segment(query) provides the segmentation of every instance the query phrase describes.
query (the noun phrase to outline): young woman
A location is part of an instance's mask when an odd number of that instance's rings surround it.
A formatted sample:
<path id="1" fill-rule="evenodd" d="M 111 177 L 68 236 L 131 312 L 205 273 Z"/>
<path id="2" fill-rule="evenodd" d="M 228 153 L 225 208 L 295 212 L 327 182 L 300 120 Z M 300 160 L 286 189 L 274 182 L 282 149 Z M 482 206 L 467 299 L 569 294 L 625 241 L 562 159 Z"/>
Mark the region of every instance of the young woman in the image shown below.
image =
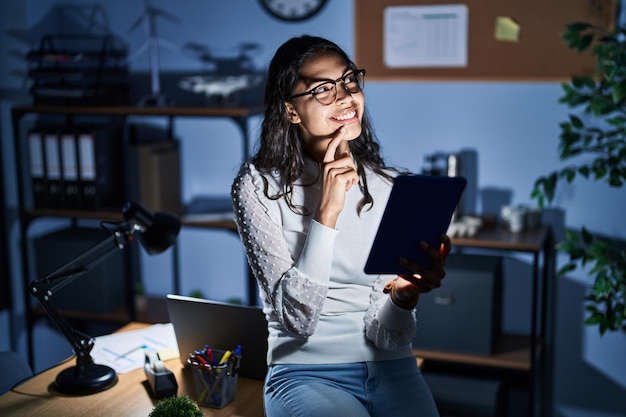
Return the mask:
<path id="1" fill-rule="evenodd" d="M 398 261 L 415 274 L 399 276 L 375 276 L 364 274 L 363 269 L 397 171 L 386 166 L 366 113 L 363 90 L 365 70 L 359 69 L 339 46 L 324 38 L 303 36 L 287 41 L 277 50 L 269 67 L 265 96 L 265 112 L 258 152 L 241 169 L 232 186 L 232 195 L 238 229 L 252 270 L 258 282 L 268 323 L 268 373 L 265 380 L 264 403 L 267 416 L 327 416 L 345 412 L 347 416 L 438 416 L 436 406 L 417 366 L 411 347 L 416 328 L 414 312 L 420 293 L 439 287 L 444 275 L 445 258 L 450 250 L 450 239 L 443 235 L 440 249 L 421 244 L 434 263 L 429 271 L 405 258 Z"/>

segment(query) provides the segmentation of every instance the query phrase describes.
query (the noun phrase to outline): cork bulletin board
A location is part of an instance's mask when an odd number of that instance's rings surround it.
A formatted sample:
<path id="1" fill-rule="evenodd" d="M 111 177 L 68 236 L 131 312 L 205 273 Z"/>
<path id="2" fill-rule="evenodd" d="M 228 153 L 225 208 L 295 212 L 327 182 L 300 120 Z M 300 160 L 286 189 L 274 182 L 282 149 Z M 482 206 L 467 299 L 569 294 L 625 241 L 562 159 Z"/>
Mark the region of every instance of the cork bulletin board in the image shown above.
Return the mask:
<path id="1" fill-rule="evenodd" d="M 420 0 L 355 0 L 355 59 L 358 66 L 367 69 L 367 78 L 378 80 L 503 81 L 568 81 L 572 75 L 590 75 L 596 66 L 590 53 L 570 50 L 561 37 L 566 25 L 580 20 L 608 28 L 614 28 L 617 14 L 617 0 L 466 0 L 462 1 Z M 433 51 L 443 44 L 452 44 L 453 55 L 444 60 Z M 429 49 L 430 56 L 421 57 L 416 48 Z M 425 17 L 428 13 L 430 20 L 418 20 L 415 16 Z M 430 26 L 433 30 L 425 31 L 420 28 Z M 445 22 L 454 22 L 446 30 Z M 444 19 L 448 15 L 459 19 Z M 441 17 L 436 23 L 432 16 Z"/>

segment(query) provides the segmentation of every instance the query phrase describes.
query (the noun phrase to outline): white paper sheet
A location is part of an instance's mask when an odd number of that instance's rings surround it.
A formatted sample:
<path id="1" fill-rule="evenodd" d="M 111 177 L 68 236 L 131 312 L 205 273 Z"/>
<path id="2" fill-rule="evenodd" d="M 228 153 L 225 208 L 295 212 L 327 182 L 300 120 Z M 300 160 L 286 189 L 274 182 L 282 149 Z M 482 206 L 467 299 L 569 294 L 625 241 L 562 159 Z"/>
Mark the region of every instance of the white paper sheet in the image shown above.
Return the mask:
<path id="1" fill-rule="evenodd" d="M 394 6 L 385 8 L 383 33 L 384 41 L 384 62 L 387 67 L 467 67 L 468 45 L 468 7 L 459 3 L 452 5 L 414 6 Z"/>
<path id="2" fill-rule="evenodd" d="M 156 324 L 143 329 L 123 332 L 97 337 L 91 355 L 95 363 L 111 367 L 118 373 L 126 373 L 143 367 L 145 362 L 145 350 L 149 349 L 157 351 L 161 360 L 171 359 L 179 356 L 175 334 L 172 323 Z"/>

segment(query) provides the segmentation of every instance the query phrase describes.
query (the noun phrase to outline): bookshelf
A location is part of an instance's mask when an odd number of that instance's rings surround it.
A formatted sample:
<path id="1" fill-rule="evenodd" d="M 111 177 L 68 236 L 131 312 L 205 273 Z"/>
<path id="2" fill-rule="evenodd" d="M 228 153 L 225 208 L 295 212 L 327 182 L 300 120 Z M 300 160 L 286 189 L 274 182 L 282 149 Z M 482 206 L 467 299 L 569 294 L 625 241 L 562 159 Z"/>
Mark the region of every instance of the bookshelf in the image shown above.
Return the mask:
<path id="1" fill-rule="evenodd" d="M 174 138 L 174 120 L 179 117 L 224 118 L 233 121 L 240 130 L 243 147 L 242 161 L 247 159 L 249 146 L 248 118 L 261 113 L 262 107 L 150 107 L 128 106 L 88 106 L 24 105 L 13 107 L 11 111 L 17 176 L 18 212 L 20 223 L 20 254 L 25 298 L 29 362 L 33 363 L 33 339 L 32 330 L 37 319 L 42 316 L 30 294 L 29 285 L 34 278 L 33 271 L 33 255 L 29 240 L 29 229 L 36 220 L 44 218 L 69 219 L 74 223 L 79 220 L 105 220 L 118 221 L 122 220 L 121 210 L 111 209 L 68 209 L 64 207 L 36 207 L 31 194 L 30 156 L 28 146 L 28 127 L 42 118 L 52 118 L 66 126 L 75 126 L 82 120 L 87 119 L 91 122 L 110 124 L 121 127 L 121 151 L 125 153 L 130 145 L 128 129 L 124 129 L 128 118 L 132 116 L 141 116 L 162 118 L 166 120 L 167 138 Z M 138 315 L 134 305 L 134 289 L 132 280 L 126 279 L 124 296 L 125 304 L 123 309 L 117 309 L 110 314 L 76 311 L 61 311 L 71 318 L 90 320 L 114 321 L 123 324 L 137 319 Z M 210 217 L 194 219 L 186 219 L 182 216 L 182 227 L 213 228 L 237 232 L 233 221 Z M 247 278 L 247 296 L 249 304 L 255 304 L 257 296 L 256 283 L 250 274 Z M 138 259 L 130 253 L 125 255 L 126 269 L 129 277 L 138 271 Z M 129 168 L 134 162 L 125 157 L 122 162 L 122 179 L 126 182 L 134 182 L 137 178 L 127 178 L 134 172 Z M 178 270 L 178 254 L 175 246 L 173 266 L 173 292 L 177 292 L 179 283 Z M 123 190 L 123 202 L 137 197 L 131 186 Z"/>
<path id="2" fill-rule="evenodd" d="M 481 230 L 472 237 L 452 237 L 453 250 L 457 252 L 479 253 L 483 251 L 495 252 L 505 256 L 520 254 L 530 255 L 532 260 L 530 312 L 530 327 L 528 335 L 509 334 L 504 333 L 499 335 L 491 355 L 474 355 L 428 350 L 413 350 L 416 356 L 424 359 L 425 365 L 451 373 L 459 371 L 464 374 L 482 376 L 493 375 L 496 379 L 504 378 L 521 382 L 528 390 L 528 416 L 548 415 L 551 402 L 551 367 L 554 343 L 552 326 L 555 289 L 555 253 L 553 237 L 550 226 L 542 226 L 535 229 L 513 233 L 501 227 L 495 227 Z"/>

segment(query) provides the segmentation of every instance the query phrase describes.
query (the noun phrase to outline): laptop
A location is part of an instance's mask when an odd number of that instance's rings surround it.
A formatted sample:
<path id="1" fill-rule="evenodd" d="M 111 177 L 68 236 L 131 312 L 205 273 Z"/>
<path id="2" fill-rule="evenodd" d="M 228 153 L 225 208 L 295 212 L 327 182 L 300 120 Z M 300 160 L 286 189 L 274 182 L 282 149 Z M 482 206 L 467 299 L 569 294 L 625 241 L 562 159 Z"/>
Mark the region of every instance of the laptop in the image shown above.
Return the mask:
<path id="1" fill-rule="evenodd" d="M 166 300 L 169 315 L 175 334 L 182 364 L 186 366 L 189 354 L 207 345 L 213 349 L 226 350 L 234 350 L 239 344 L 241 347 L 241 360 L 239 374 L 243 377 L 264 380 L 267 370 L 267 340 L 268 334 L 266 317 L 260 307 L 237 305 L 204 299 L 168 294 Z"/>

